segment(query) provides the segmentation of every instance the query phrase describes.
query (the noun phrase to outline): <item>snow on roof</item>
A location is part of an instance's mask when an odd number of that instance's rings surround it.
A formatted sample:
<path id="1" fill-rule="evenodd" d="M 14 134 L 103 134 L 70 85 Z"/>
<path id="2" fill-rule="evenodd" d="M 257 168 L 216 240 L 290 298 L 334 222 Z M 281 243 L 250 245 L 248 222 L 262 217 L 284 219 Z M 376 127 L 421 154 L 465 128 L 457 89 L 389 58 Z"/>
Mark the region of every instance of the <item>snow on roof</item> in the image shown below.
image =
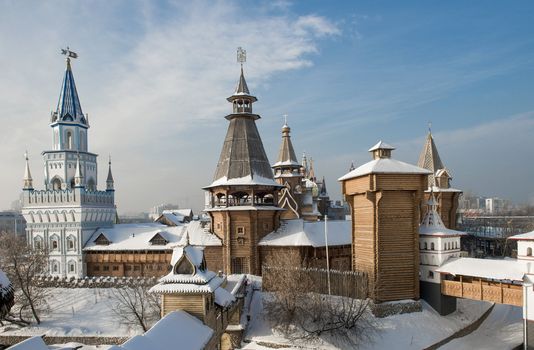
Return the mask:
<path id="1" fill-rule="evenodd" d="M 185 209 L 167 209 L 162 212 L 164 214 L 168 213 L 169 214 L 179 215 L 185 217 L 194 215 L 193 214 L 193 210 L 188 208 L 183 208 Z"/>
<path id="2" fill-rule="evenodd" d="M 495 259 L 458 258 L 449 260 L 437 269 L 437 272 L 450 274 L 476 277 L 497 280 L 501 280 L 522 281 L 523 277 L 527 271 L 527 267 L 525 262 L 514 259 L 499 260 Z"/>
<path id="3" fill-rule="evenodd" d="M 139 336 L 134 336 L 120 347 L 126 350 L 165 350 L 177 348 L 192 350 L 200 350 L 204 348 L 213 336 L 214 331 L 209 327 L 203 324 L 200 320 L 184 311 L 178 310 L 168 314 L 159 321 L 148 331 L 144 334 Z"/>
<path id="4" fill-rule="evenodd" d="M 281 187 L 281 185 L 276 182 L 271 178 L 267 178 L 257 175 L 253 177 L 249 175 L 239 178 L 233 178 L 229 179 L 225 176 L 222 177 L 212 182 L 212 184 L 204 188 L 214 187 L 218 186 L 222 186 L 253 185 L 271 186 L 276 187 Z"/>
<path id="5" fill-rule="evenodd" d="M 274 206 L 231 206 L 227 207 L 220 207 L 208 208 L 204 210 L 207 211 L 260 211 L 264 210 L 275 211 L 282 211 L 286 210 L 286 209 Z"/>
<path id="6" fill-rule="evenodd" d="M 117 224 L 110 228 L 102 228 L 95 231 L 84 247 L 84 251 L 100 251 L 104 250 L 108 251 L 129 250 L 165 250 L 172 249 L 177 246 L 184 246 L 187 240 L 187 232 L 189 237 L 189 241 L 191 245 L 204 246 L 218 246 L 222 245 L 221 240 L 202 226 L 200 221 L 193 221 L 177 226 L 169 226 L 157 223 Z M 169 242 L 164 245 L 151 245 L 150 241 L 158 232 Z M 102 233 L 111 243 L 108 245 L 98 245 L 93 241 Z"/>
<path id="7" fill-rule="evenodd" d="M 283 161 L 279 161 L 273 164 L 272 167 L 283 166 L 301 166 L 297 161 L 291 160 L 287 160 Z"/>
<path id="8" fill-rule="evenodd" d="M 370 174 L 389 174 L 387 173 L 396 174 L 432 174 L 432 172 L 423 168 L 390 158 L 378 158 L 362 165 L 339 178 L 338 181 L 347 180 L 353 178 Z"/>
<path id="9" fill-rule="evenodd" d="M 46 344 L 42 338 L 41 336 L 34 336 L 32 337 L 27 339 L 17 344 L 10 347 L 9 346 L 9 350 L 49 350 L 48 346 Z"/>
<path id="10" fill-rule="evenodd" d="M 179 225 L 184 222 L 185 218 L 186 217 L 177 213 L 169 213 L 163 212 L 160 217 L 155 220 L 155 221 L 159 221 L 162 217 L 168 220 L 175 225 Z"/>
<path id="11" fill-rule="evenodd" d="M 215 276 L 210 279 L 208 283 L 201 284 L 191 283 L 160 283 L 154 286 L 150 290 L 150 292 L 161 294 L 180 293 L 188 293 L 203 294 L 215 292 L 216 289 L 219 288 L 224 281 L 224 278 Z"/>
<path id="12" fill-rule="evenodd" d="M 380 141 L 368 150 L 370 152 L 380 149 L 386 149 L 393 150 L 396 148 L 392 146 L 380 140 Z"/>
<path id="13" fill-rule="evenodd" d="M 239 290 L 243 284 L 246 280 L 246 275 L 244 274 L 232 274 L 227 276 L 227 282 L 225 288 L 227 290 L 233 295 L 236 295 Z"/>
<path id="14" fill-rule="evenodd" d="M 514 240 L 534 240 L 534 231 L 532 231 L 526 233 L 514 235 L 510 237 L 509 238 L 509 239 Z"/>
<path id="15" fill-rule="evenodd" d="M 443 227 L 425 226 L 421 225 L 419 228 L 419 234 L 421 235 L 432 236 L 461 236 L 468 235 L 464 232 L 458 231 L 446 228 L 447 227 Z"/>
<path id="16" fill-rule="evenodd" d="M 309 222 L 302 219 L 294 219 L 292 220 L 282 220 L 282 224 L 278 230 L 270 233 L 259 242 L 259 246 L 300 246 L 325 247 L 325 222 L 321 221 Z M 351 221 L 340 220 L 338 221 L 328 221 L 328 246 L 345 245 L 350 245 L 352 241 Z"/>
<path id="17" fill-rule="evenodd" d="M 174 247 L 170 265 L 174 266 L 181 258 L 184 254 L 190 262 L 196 267 L 201 266 L 203 259 L 203 247 L 197 247 L 189 245 L 183 247 Z"/>
<path id="18" fill-rule="evenodd" d="M 429 236 L 459 236 L 466 235 L 466 233 L 446 228 L 437 210 L 437 203 L 433 194 L 427 203 L 427 211 L 419 228 L 419 234 Z"/>
<path id="19" fill-rule="evenodd" d="M 433 192 L 437 193 L 442 192 L 463 192 L 462 190 L 454 188 L 443 188 L 436 186 L 432 186 L 432 188 L 429 187 L 427 190 L 425 190 L 426 193 Z"/>
<path id="20" fill-rule="evenodd" d="M 215 291 L 215 303 L 223 308 L 228 306 L 234 302 L 236 300 L 234 296 L 224 288 L 217 288 Z"/>

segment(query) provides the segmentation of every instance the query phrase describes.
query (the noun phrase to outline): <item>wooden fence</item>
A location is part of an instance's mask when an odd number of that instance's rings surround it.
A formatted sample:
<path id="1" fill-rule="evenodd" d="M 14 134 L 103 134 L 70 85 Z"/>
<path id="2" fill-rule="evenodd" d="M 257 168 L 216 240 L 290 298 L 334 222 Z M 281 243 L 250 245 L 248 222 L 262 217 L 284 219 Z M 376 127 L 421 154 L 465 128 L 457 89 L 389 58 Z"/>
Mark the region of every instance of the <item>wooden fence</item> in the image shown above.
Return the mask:
<path id="1" fill-rule="evenodd" d="M 307 291 L 322 294 L 328 294 L 328 271 L 324 269 L 287 268 L 263 266 L 262 283 L 262 288 L 264 291 L 273 292 L 291 285 L 298 281 L 302 281 Z M 342 296 L 359 299 L 367 298 L 368 294 L 368 275 L 362 272 L 330 270 L 330 289 L 332 295 Z M 291 278 L 291 281 L 286 280 Z"/>

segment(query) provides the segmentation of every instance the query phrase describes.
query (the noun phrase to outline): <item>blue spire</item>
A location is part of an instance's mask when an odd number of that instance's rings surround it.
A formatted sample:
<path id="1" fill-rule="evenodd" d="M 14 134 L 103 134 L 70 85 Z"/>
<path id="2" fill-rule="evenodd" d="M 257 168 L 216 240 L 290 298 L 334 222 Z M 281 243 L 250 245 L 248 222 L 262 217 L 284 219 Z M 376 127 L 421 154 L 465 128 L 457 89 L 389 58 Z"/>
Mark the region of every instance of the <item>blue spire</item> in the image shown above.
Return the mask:
<path id="1" fill-rule="evenodd" d="M 52 122 L 58 122 L 62 121 L 73 122 L 78 122 L 87 126 L 86 118 L 84 117 L 75 84 L 70 62 L 70 58 L 67 58 L 67 66 L 56 111 L 53 116 Z"/>

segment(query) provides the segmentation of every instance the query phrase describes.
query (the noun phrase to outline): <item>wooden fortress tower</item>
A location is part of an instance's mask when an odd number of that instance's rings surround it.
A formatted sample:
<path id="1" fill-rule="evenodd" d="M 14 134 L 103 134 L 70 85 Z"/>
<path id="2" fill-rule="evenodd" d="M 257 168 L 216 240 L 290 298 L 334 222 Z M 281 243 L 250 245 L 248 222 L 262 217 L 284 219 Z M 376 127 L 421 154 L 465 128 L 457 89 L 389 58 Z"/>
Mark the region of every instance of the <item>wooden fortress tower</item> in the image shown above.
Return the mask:
<path id="1" fill-rule="evenodd" d="M 280 213 L 283 209 L 278 206 L 278 192 L 283 186 L 275 182 L 269 161 L 266 155 L 256 123 L 260 116 L 253 113 L 252 105 L 258 99 L 251 95 L 243 74 L 244 50 L 238 50 L 238 60 L 241 64 L 241 73 L 235 93 L 227 99 L 232 105 L 232 113 L 225 117 L 230 122 L 213 181 L 210 185 L 206 187 L 206 211 L 211 217 L 211 232 L 215 233 L 223 242 L 222 258 L 224 273 L 243 273 L 261 275 L 261 266 L 258 242 L 266 235 L 279 227 Z"/>
<path id="2" fill-rule="evenodd" d="M 419 235 L 420 209 L 428 183 L 427 177 L 431 171 L 409 164 L 391 159 L 392 146 L 381 141 L 369 150 L 373 156 L 373 160 L 351 171 L 339 179 L 342 183 L 343 194 L 351 207 L 353 251 L 353 270 L 365 271 L 369 275 L 370 297 L 376 302 L 382 302 L 409 299 L 419 299 Z"/>

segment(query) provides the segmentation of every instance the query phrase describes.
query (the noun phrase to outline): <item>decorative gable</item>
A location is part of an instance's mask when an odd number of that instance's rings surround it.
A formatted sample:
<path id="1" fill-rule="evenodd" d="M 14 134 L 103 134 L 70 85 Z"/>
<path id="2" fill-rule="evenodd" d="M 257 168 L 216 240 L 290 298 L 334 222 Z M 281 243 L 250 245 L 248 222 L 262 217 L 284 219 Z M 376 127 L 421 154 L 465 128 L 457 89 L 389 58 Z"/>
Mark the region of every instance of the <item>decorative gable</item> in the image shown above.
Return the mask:
<path id="1" fill-rule="evenodd" d="M 100 234 L 94 241 L 96 245 L 108 245 L 112 243 L 103 233 L 100 233 Z"/>
<path id="2" fill-rule="evenodd" d="M 152 245 L 165 245 L 169 243 L 169 241 L 162 236 L 161 233 L 157 232 L 149 241 L 149 243 Z"/>

